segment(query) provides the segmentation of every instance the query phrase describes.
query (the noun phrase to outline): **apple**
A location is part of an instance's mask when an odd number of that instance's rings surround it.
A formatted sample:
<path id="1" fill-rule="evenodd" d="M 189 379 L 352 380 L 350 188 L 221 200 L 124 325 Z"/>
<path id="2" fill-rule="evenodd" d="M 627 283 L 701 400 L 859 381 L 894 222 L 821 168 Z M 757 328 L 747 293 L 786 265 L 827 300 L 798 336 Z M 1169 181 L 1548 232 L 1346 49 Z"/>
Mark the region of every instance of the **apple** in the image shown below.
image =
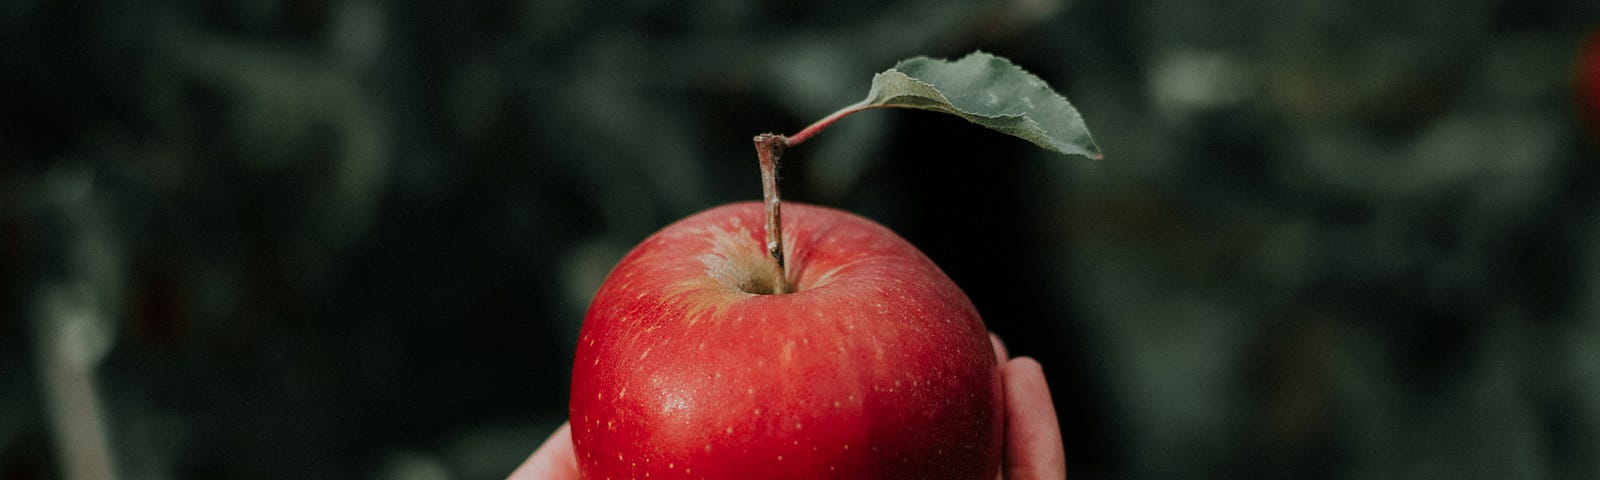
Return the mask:
<path id="1" fill-rule="evenodd" d="M 586 315 L 576 351 L 570 405 L 573 445 L 585 479 L 807 479 L 830 478 L 919 479 L 995 479 L 1000 465 L 1004 420 L 1002 387 L 986 327 L 967 296 L 921 252 L 889 229 L 860 216 L 829 208 L 786 202 L 781 231 L 776 226 L 775 203 L 745 202 L 721 206 L 687 217 L 650 236 L 623 258 L 600 287 Z M 763 234 L 782 232 L 764 243 Z"/>
<path id="2" fill-rule="evenodd" d="M 949 113 L 1062 154 L 1101 157 L 1075 109 L 1041 80 L 1004 59 L 976 51 L 954 62 L 917 56 L 875 76 L 867 98 L 824 117 L 791 136 L 764 133 L 752 139 L 760 161 L 763 201 L 724 205 L 685 218 L 652 235 L 626 255 L 602 283 L 586 314 L 575 356 L 569 411 L 573 452 L 583 479 L 995 479 L 1000 468 L 1005 419 L 1003 391 L 995 353 L 979 314 L 964 293 L 920 251 L 888 229 L 862 217 L 834 209 L 791 203 L 785 230 L 777 179 L 779 156 L 847 115 L 878 107 L 903 107 Z"/>

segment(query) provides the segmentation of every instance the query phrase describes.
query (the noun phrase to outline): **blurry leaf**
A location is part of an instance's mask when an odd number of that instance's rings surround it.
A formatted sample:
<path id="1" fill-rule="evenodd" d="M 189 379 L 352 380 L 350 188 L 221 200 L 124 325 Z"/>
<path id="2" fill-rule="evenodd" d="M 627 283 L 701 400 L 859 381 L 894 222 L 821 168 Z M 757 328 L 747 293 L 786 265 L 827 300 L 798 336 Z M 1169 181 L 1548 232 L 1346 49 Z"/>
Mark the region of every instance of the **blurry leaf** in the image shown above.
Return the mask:
<path id="1" fill-rule="evenodd" d="M 1061 153 L 1099 159 L 1101 155 L 1079 113 L 1063 96 L 1055 92 L 1042 80 L 1005 59 L 981 51 L 969 54 L 955 61 L 950 61 L 919 57 L 901 61 L 892 68 L 875 76 L 867 98 L 845 110 L 856 110 L 878 107 L 903 107 L 950 113 L 986 127 L 1027 140 L 1043 148 Z"/>

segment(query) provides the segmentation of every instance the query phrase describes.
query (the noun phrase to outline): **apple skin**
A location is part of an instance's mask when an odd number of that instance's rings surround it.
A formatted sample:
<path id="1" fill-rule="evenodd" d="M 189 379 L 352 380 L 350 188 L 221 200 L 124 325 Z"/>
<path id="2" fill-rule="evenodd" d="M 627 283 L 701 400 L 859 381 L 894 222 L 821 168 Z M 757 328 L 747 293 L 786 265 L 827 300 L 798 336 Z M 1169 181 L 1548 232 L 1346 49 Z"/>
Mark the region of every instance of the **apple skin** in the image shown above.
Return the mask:
<path id="1" fill-rule="evenodd" d="M 583 478 L 804 479 L 829 478 L 915 479 L 995 479 L 1000 463 L 1004 422 L 1002 385 L 986 327 L 966 295 L 921 252 L 887 228 L 861 217 L 835 209 L 784 202 L 782 222 L 792 294 L 747 294 L 772 273 L 763 248 L 765 211 L 759 202 L 719 206 L 680 220 L 643 241 L 620 261 L 598 291 L 585 318 L 576 352 L 570 407 L 574 447 Z"/>

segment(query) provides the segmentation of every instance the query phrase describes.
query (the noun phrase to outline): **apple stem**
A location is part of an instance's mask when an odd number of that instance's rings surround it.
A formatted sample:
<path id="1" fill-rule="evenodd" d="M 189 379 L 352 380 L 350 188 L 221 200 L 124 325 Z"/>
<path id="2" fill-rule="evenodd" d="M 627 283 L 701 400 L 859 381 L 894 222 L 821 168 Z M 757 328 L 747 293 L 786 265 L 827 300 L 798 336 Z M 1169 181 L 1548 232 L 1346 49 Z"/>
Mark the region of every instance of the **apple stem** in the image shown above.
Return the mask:
<path id="1" fill-rule="evenodd" d="M 854 113 L 870 108 L 881 106 L 882 105 L 865 105 L 858 103 L 843 108 L 811 124 L 795 134 L 784 139 L 784 147 L 791 147 L 797 146 L 822 130 L 830 126 L 839 119 Z"/>
<path id="2" fill-rule="evenodd" d="M 754 137 L 754 144 L 759 156 L 764 199 L 767 217 L 766 232 L 767 252 L 774 266 L 773 293 L 780 294 L 789 293 L 790 287 L 787 279 L 781 225 L 781 202 L 777 180 L 777 173 L 780 158 L 786 149 L 800 144 L 845 116 L 870 108 L 874 108 L 882 105 L 868 105 L 863 102 L 847 106 L 809 125 L 791 137 L 772 133 L 764 133 Z"/>
<path id="3" fill-rule="evenodd" d="M 781 202 L 777 180 L 777 172 L 781 155 L 790 144 L 789 140 L 781 134 L 765 133 L 755 136 L 754 143 L 759 157 L 763 191 L 763 199 L 765 204 L 767 217 L 766 230 L 766 242 L 767 252 L 775 268 L 775 275 L 773 279 L 773 293 L 778 294 L 789 293 L 784 257 L 783 240 L 781 229 Z"/>

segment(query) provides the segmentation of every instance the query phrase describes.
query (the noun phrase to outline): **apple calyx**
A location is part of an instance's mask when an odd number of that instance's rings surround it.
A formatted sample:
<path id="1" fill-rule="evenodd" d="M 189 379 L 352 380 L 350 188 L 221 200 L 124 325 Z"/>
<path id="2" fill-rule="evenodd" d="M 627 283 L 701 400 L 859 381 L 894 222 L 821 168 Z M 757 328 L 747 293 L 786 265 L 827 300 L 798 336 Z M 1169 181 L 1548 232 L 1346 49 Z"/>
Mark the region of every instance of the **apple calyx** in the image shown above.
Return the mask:
<path id="1" fill-rule="evenodd" d="M 784 258 L 783 237 L 781 231 L 781 200 L 777 183 L 777 172 L 780 157 L 789 144 L 786 136 L 770 133 L 762 133 L 753 139 L 759 157 L 764 201 L 767 219 L 765 230 L 767 252 L 774 269 L 771 294 L 791 293 Z"/>

